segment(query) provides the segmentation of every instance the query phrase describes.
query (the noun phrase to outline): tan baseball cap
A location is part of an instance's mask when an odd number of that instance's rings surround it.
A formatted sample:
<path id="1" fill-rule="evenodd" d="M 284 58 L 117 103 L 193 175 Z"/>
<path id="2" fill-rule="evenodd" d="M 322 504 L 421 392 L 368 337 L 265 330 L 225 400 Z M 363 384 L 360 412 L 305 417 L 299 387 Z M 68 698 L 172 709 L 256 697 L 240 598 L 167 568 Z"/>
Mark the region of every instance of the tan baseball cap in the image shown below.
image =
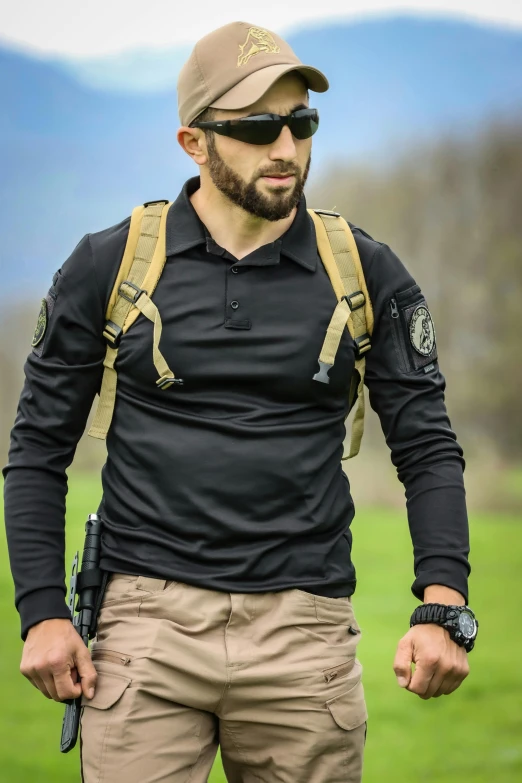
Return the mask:
<path id="1" fill-rule="evenodd" d="M 245 22 L 233 22 L 215 30 L 198 41 L 180 73 L 177 86 L 179 117 L 182 125 L 190 125 L 202 111 L 209 107 L 233 110 L 245 108 L 256 102 L 281 76 L 293 71 L 299 72 L 307 82 L 308 88 L 316 92 L 325 92 L 329 87 L 328 79 L 318 70 L 303 64 L 284 40 L 276 34 Z"/>

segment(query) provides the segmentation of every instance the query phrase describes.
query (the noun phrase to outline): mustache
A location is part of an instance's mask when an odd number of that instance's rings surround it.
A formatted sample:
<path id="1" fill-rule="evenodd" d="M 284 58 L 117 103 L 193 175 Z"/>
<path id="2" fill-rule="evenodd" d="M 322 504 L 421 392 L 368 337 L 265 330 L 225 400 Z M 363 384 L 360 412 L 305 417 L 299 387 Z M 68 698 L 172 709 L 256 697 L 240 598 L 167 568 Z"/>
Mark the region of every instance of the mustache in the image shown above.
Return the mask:
<path id="1" fill-rule="evenodd" d="M 283 176 L 290 176 L 292 175 L 297 176 L 301 176 L 301 169 L 297 166 L 293 165 L 289 166 L 282 163 L 276 168 L 271 168 L 273 169 L 263 171 L 258 174 L 258 178 L 264 177 Z"/>

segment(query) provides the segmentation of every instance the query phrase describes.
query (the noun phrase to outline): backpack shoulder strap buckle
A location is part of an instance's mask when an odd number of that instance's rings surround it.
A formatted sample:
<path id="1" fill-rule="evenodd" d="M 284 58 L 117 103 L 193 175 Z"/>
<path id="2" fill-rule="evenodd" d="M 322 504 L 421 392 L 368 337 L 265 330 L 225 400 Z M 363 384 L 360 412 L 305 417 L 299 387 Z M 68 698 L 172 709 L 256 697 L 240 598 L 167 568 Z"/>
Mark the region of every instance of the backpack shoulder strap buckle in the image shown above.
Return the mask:
<path id="1" fill-rule="evenodd" d="M 366 298 L 364 292 L 359 290 L 354 292 L 351 294 L 340 297 L 345 300 L 350 308 L 351 311 L 353 312 L 365 306 L 366 302 Z"/>
<path id="2" fill-rule="evenodd" d="M 103 335 L 104 338 L 110 347 L 115 348 L 119 347 L 120 342 L 123 334 L 123 328 L 119 326 L 111 320 L 107 320 L 104 328 Z"/>
<path id="3" fill-rule="evenodd" d="M 319 209 L 315 209 L 314 207 L 313 212 L 317 214 L 323 214 L 329 216 L 335 217 L 339 217 L 341 216 L 339 212 L 329 210 Z"/>
<path id="4" fill-rule="evenodd" d="M 148 292 L 128 280 L 124 280 L 121 284 L 119 288 L 119 295 L 124 299 L 130 303 L 135 304 L 142 294 L 146 294 Z M 128 289 L 132 289 L 129 293 Z"/>

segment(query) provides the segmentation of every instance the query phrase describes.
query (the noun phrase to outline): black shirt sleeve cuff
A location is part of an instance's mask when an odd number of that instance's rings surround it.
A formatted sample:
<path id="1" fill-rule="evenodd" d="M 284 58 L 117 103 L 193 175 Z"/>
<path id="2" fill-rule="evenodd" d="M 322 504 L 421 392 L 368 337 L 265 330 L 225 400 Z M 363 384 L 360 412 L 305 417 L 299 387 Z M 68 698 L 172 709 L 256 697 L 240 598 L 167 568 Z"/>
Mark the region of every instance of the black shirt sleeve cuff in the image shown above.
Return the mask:
<path id="1" fill-rule="evenodd" d="M 438 557 L 433 557 L 424 559 L 411 589 L 414 595 L 423 603 L 424 597 L 424 589 L 430 585 L 439 584 L 455 590 L 462 594 L 467 605 L 468 602 L 468 580 L 469 570 L 456 561 L 450 559 Z"/>
<path id="2" fill-rule="evenodd" d="M 33 591 L 27 595 L 19 602 L 18 609 L 21 620 L 21 636 L 23 641 L 25 641 L 29 630 L 32 626 L 44 620 L 57 618 L 71 620 L 71 615 L 65 600 L 63 591 L 59 588 L 46 588 Z"/>

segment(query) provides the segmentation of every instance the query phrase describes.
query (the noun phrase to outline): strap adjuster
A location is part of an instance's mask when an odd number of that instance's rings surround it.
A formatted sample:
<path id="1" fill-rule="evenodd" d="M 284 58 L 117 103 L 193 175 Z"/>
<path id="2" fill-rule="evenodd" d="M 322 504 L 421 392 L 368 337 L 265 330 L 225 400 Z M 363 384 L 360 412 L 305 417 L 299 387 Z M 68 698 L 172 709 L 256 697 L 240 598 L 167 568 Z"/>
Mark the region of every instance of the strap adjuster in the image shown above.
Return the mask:
<path id="1" fill-rule="evenodd" d="M 132 304 L 135 304 L 136 302 L 142 294 L 148 294 L 145 290 L 140 288 L 130 281 L 126 280 L 120 286 L 119 291 L 119 295 L 126 300 Z M 130 288 L 134 290 L 134 294 L 130 295 L 127 291 L 126 293 L 124 286 Z"/>
<path id="2" fill-rule="evenodd" d="M 151 205 L 160 204 L 160 203 L 167 204 L 169 203 L 168 199 L 159 199 L 161 200 L 156 200 L 145 202 L 143 205 L 145 208 Z"/>
<path id="3" fill-rule="evenodd" d="M 108 320 L 105 325 L 103 333 L 103 336 L 110 346 L 116 348 L 119 346 L 123 333 L 123 328 L 118 326 L 117 324 L 110 320 Z"/>
<path id="4" fill-rule="evenodd" d="M 323 214 L 327 216 L 338 217 L 340 217 L 340 213 L 334 211 L 322 209 L 313 209 L 314 213 L 319 214 Z"/>
<path id="5" fill-rule="evenodd" d="M 164 375 L 156 381 L 158 388 L 162 389 L 168 389 L 172 385 L 177 385 L 182 386 L 184 382 L 182 378 L 176 378 L 172 376 Z"/>
<path id="6" fill-rule="evenodd" d="M 340 298 L 346 300 L 352 312 L 364 306 L 366 302 L 366 298 L 363 292 L 359 290 L 349 295 L 346 295 Z"/>
<path id="7" fill-rule="evenodd" d="M 371 339 L 369 333 L 365 333 L 360 336 L 355 338 L 356 350 L 358 357 L 360 357 L 371 349 Z"/>

